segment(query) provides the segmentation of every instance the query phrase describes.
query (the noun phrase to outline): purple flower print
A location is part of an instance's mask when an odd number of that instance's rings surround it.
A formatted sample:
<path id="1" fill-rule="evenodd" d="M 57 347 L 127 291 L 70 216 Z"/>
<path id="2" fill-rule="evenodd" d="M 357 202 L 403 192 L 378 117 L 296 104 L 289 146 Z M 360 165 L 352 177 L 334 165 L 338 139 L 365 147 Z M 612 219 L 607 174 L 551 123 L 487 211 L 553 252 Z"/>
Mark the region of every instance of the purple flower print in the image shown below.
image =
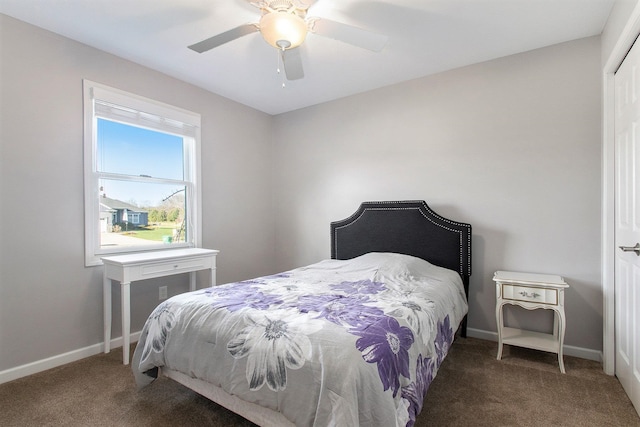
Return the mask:
<path id="1" fill-rule="evenodd" d="M 453 331 L 450 325 L 449 315 L 447 315 L 442 322 L 438 322 L 438 330 L 437 335 L 435 341 L 435 346 L 437 358 L 437 366 L 439 367 L 442 362 L 447 354 L 451 345 L 453 342 L 454 336 Z"/>
<path id="2" fill-rule="evenodd" d="M 259 310 L 268 310 L 271 305 L 281 304 L 282 302 L 279 296 L 265 294 L 255 288 L 244 283 L 236 283 L 207 289 L 205 292 L 213 299 L 212 306 L 216 308 L 226 308 L 229 312 L 234 312 L 244 308 L 251 308 Z"/>
<path id="3" fill-rule="evenodd" d="M 335 294 L 337 295 L 312 295 L 300 297 L 297 305 L 300 312 L 306 313 L 311 312 L 319 312 L 317 318 L 323 318 L 337 325 L 357 328 L 370 323 L 385 315 L 381 309 L 364 305 L 369 299 L 367 295 L 357 296 L 346 296 Z"/>
<path id="4" fill-rule="evenodd" d="M 416 366 L 416 374 L 415 381 L 405 387 L 402 387 L 401 396 L 409 402 L 408 412 L 409 420 L 406 425 L 408 427 L 412 427 L 415 423 L 417 416 L 422 410 L 424 399 L 434 376 L 434 369 L 435 371 L 434 361 L 430 358 L 423 358 L 421 354 L 418 356 Z"/>
<path id="5" fill-rule="evenodd" d="M 392 317 L 384 316 L 377 322 L 362 329 L 353 329 L 352 333 L 360 337 L 356 342 L 356 347 L 362 354 L 365 361 L 369 363 L 376 363 L 384 390 L 391 388 L 395 397 L 400 386 L 399 375 L 410 378 L 408 350 L 414 342 L 414 336 L 408 327 L 402 326 Z"/>
<path id="6" fill-rule="evenodd" d="M 282 272 L 284 273 L 279 273 L 268 276 L 265 276 L 264 279 L 272 279 L 287 278 L 291 277 L 292 274 L 289 272 Z"/>
<path id="7" fill-rule="evenodd" d="M 344 282 L 335 285 L 331 285 L 331 289 L 338 291 L 342 291 L 348 294 L 375 294 L 384 290 L 386 286 L 380 282 L 376 282 L 366 279 L 368 280 L 364 280 L 353 282 Z"/>

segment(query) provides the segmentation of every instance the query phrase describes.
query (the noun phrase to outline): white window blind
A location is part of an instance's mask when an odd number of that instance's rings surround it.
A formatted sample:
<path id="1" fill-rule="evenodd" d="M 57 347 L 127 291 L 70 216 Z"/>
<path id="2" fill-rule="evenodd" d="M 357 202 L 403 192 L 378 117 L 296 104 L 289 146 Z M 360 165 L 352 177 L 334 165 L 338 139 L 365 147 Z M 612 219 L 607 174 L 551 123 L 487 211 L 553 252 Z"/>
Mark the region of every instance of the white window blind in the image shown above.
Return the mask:
<path id="1" fill-rule="evenodd" d="M 94 112 L 96 116 L 120 122 L 184 136 L 195 137 L 200 125 L 200 116 L 180 109 L 130 96 L 124 96 L 114 92 L 110 92 L 93 87 L 91 91 L 94 107 Z"/>

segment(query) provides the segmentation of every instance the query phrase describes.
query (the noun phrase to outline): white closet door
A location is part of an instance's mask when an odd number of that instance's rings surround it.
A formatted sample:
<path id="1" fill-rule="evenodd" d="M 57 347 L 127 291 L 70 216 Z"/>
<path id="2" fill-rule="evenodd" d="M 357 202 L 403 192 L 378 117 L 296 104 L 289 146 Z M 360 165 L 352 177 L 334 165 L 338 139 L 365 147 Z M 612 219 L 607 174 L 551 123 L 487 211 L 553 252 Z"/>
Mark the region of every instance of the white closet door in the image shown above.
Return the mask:
<path id="1" fill-rule="evenodd" d="M 633 403 L 636 409 L 640 414 L 640 248 L 634 251 L 636 245 L 640 241 L 640 43 L 637 40 L 615 75 L 615 155 L 616 159 L 615 196 L 616 241 L 615 282 L 615 312 L 616 374 Z"/>

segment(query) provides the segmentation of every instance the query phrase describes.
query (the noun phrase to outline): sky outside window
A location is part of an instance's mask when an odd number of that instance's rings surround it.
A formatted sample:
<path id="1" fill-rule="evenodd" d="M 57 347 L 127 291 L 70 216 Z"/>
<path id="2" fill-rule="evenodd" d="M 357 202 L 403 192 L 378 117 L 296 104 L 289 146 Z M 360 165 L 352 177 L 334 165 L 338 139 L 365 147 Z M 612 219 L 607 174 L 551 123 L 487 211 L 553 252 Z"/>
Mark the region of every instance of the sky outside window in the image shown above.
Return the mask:
<path id="1" fill-rule="evenodd" d="M 97 167 L 100 172 L 125 175 L 136 177 L 142 176 L 165 179 L 182 180 L 184 176 L 183 141 L 182 137 L 98 118 L 98 136 Z M 156 206 L 164 199 L 178 189 L 183 187 L 163 184 L 139 183 L 109 179 L 101 180 L 102 190 L 106 197 L 127 202 L 135 201 L 138 206 Z"/>

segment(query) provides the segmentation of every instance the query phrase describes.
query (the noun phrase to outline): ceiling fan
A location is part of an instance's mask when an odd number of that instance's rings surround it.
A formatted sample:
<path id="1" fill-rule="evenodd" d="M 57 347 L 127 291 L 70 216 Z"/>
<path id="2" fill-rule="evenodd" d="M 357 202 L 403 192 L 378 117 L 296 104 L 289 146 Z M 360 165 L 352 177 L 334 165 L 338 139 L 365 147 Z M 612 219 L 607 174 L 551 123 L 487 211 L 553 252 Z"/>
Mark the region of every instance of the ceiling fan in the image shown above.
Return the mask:
<path id="1" fill-rule="evenodd" d="M 258 23 L 245 24 L 199 42 L 187 47 L 199 53 L 202 53 L 251 33 L 260 32 L 266 42 L 281 51 L 286 76 L 288 80 L 295 80 L 303 78 L 304 74 L 300 55 L 298 47 L 303 43 L 308 32 L 338 40 L 356 46 L 373 51 L 378 52 L 382 50 L 388 40 L 386 36 L 320 17 L 307 17 L 307 12 L 316 0 L 269 0 L 253 1 L 249 0 L 250 4 L 258 8 L 263 13 Z"/>

